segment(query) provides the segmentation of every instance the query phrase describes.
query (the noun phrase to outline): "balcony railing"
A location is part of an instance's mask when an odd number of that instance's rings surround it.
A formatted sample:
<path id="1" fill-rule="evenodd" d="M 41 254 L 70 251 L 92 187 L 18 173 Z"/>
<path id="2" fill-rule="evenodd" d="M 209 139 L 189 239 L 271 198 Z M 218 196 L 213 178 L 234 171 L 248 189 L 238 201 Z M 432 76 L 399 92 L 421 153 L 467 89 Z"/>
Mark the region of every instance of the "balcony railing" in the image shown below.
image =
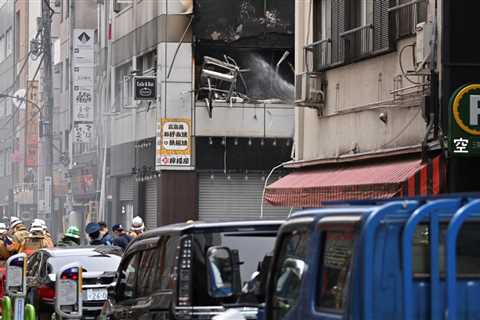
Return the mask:
<path id="1" fill-rule="evenodd" d="M 343 39 L 344 44 L 345 64 L 368 56 L 373 53 L 373 25 L 364 25 L 345 31 L 340 34 L 340 38 Z"/>
<path id="2" fill-rule="evenodd" d="M 393 33 L 395 39 L 399 39 L 405 37 L 413 35 L 416 31 L 416 27 L 418 23 L 426 21 L 427 15 L 427 0 L 414 0 L 409 2 L 403 3 L 388 9 L 390 17 L 390 27 Z"/>
<path id="3" fill-rule="evenodd" d="M 312 43 L 304 47 L 304 58 L 306 62 L 307 66 L 307 72 L 317 72 L 327 67 L 332 64 L 331 53 L 331 39 L 324 39 Z M 313 69 L 308 67 L 313 64 Z"/>

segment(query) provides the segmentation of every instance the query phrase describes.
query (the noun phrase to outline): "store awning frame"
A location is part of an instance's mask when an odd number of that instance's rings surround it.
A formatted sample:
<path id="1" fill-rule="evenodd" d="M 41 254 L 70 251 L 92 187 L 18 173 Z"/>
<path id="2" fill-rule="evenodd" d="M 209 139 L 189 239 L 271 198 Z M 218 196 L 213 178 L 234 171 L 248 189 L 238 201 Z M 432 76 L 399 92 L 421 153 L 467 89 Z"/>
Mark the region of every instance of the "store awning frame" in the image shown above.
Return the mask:
<path id="1" fill-rule="evenodd" d="M 439 156 L 424 163 L 419 159 L 413 159 L 389 161 L 373 164 L 341 166 L 304 171 L 298 171 L 291 173 L 268 186 L 265 193 L 265 200 L 272 205 L 276 206 L 302 208 L 321 207 L 324 202 L 332 201 L 351 200 L 384 199 L 401 196 L 430 195 L 440 194 L 444 184 L 446 171 L 443 156 Z"/>

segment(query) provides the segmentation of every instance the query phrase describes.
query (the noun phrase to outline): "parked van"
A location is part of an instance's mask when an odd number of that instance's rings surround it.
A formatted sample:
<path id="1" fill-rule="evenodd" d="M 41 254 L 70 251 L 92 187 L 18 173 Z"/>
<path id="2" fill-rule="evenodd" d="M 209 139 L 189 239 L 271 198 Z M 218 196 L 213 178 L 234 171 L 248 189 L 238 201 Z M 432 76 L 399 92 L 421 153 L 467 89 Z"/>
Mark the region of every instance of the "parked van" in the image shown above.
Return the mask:
<path id="1" fill-rule="evenodd" d="M 372 203 L 339 206 L 296 213 L 282 226 L 276 244 L 267 291 L 265 318 L 269 320 L 311 319 L 320 320 L 348 319 L 355 320 L 400 320 L 431 319 L 468 320 L 479 319 L 480 305 L 477 301 L 480 297 L 480 201 L 467 198 L 426 199 L 393 201 L 372 205 Z"/>
<path id="2" fill-rule="evenodd" d="M 110 290 L 109 298 L 102 311 L 102 319 L 208 319 L 230 308 L 237 309 L 246 319 L 256 319 L 259 304 L 263 303 L 267 272 L 277 233 L 283 221 L 246 221 L 222 223 L 186 223 L 166 226 L 147 232 L 132 242 L 125 253 L 118 269 L 116 286 Z"/>

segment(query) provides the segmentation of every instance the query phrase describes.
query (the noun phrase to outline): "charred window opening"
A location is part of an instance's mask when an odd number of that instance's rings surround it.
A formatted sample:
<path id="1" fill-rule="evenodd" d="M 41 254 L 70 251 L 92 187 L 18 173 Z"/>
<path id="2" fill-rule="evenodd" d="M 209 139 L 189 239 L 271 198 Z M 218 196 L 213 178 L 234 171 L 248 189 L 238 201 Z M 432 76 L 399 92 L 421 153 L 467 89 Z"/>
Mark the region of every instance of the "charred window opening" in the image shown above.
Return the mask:
<path id="1" fill-rule="evenodd" d="M 195 5 L 195 15 L 193 26 L 195 37 L 195 71 L 196 95 L 197 101 L 204 101 L 210 109 L 214 103 L 252 103 L 276 100 L 290 103 L 294 102 L 294 0 L 236 0 L 228 1 L 196 0 Z"/>

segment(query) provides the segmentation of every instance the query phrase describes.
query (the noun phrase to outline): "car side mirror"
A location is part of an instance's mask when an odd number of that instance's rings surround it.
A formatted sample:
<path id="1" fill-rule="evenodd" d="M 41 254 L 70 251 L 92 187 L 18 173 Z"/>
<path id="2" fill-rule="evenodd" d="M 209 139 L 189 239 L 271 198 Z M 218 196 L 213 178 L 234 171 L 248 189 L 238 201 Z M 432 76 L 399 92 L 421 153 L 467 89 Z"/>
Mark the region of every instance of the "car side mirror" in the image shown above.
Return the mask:
<path id="1" fill-rule="evenodd" d="M 230 297 L 235 294 L 234 275 L 235 266 L 233 256 L 231 250 L 226 247 L 221 247 L 215 246 L 208 249 L 206 258 L 207 264 L 207 269 L 208 289 L 209 295 L 215 298 L 221 298 Z"/>

